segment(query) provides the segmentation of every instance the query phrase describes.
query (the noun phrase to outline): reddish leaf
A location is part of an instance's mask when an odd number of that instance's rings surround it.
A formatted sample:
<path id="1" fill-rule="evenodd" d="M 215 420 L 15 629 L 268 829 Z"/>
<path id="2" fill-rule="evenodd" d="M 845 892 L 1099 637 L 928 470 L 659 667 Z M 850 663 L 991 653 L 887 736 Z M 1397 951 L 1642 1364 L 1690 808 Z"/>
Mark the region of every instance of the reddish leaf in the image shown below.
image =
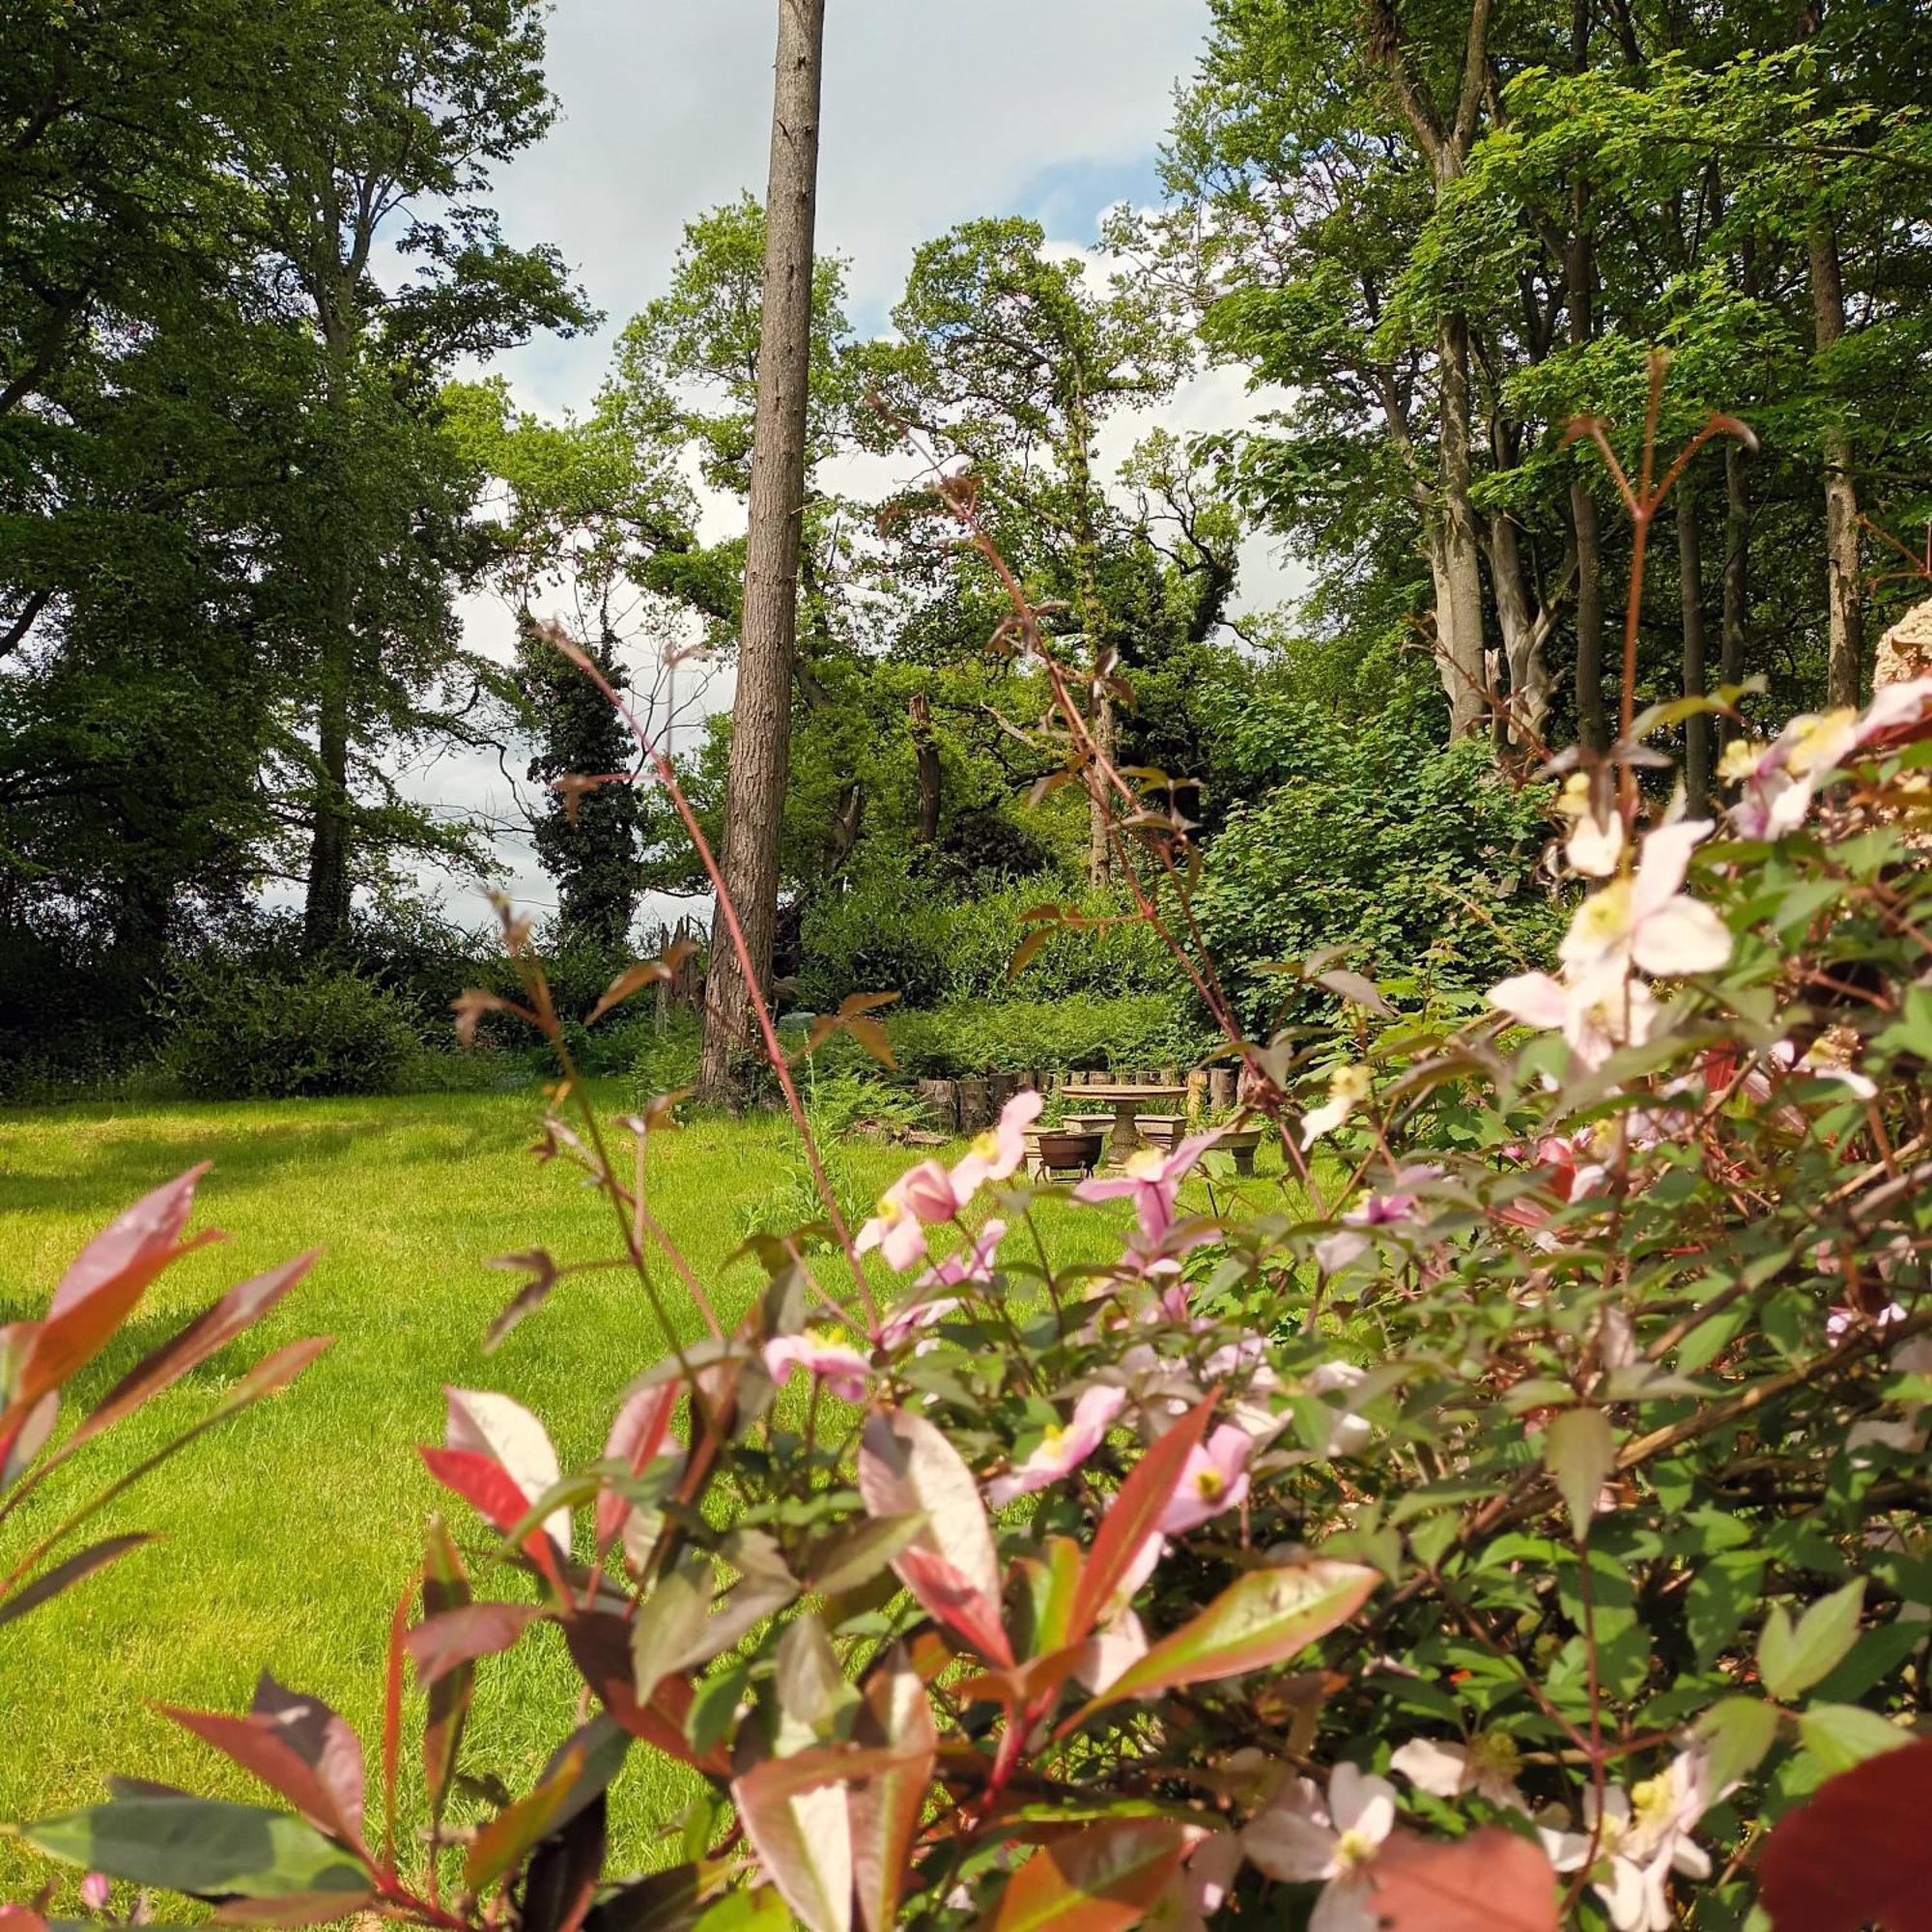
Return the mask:
<path id="1" fill-rule="evenodd" d="M 557 1770 L 478 1830 L 465 1858 L 465 1880 L 469 1889 L 480 1894 L 513 1872 L 530 1851 L 543 1837 L 582 1772 L 584 1760 L 581 1747 L 569 1752 Z"/>
<path id="2" fill-rule="evenodd" d="M 99 1542 L 64 1560 L 0 1604 L 0 1627 L 11 1622 L 57 1597 L 70 1586 L 154 1539 L 149 1533 L 128 1533 Z"/>
<path id="3" fill-rule="evenodd" d="M 479 1021 L 487 1013 L 499 1011 L 521 1019 L 533 1027 L 539 1024 L 537 1015 L 526 1007 L 480 989 L 467 989 L 451 1003 L 455 1017 L 455 1033 L 460 1045 L 472 1045 Z"/>
<path id="4" fill-rule="evenodd" d="M 906 1581 L 905 1558 L 915 1549 L 945 1559 L 967 1588 L 981 1598 L 980 1623 L 1000 1622 L 1000 1571 L 989 1525 L 974 1476 L 940 1431 L 923 1418 L 899 1409 L 875 1413 L 866 1424 L 858 1463 L 858 1482 L 868 1514 L 876 1518 L 925 1515 L 924 1526 L 895 1566 Z"/>
<path id="5" fill-rule="evenodd" d="M 1177 1491 L 1190 1456 L 1204 1435 L 1218 1391 L 1213 1391 L 1155 1441 L 1139 1462 L 1109 1505 L 1079 1580 L 1065 1642 L 1077 1642 L 1090 1633 L 1141 1554 Z"/>
<path id="6" fill-rule="evenodd" d="M 683 1728 L 695 1695 L 689 1681 L 670 1677 L 658 1685 L 648 1702 L 639 1703 L 635 1688 L 630 1621 L 611 1611 L 568 1615 L 561 1624 L 572 1658 L 591 1691 L 601 1699 L 611 1719 L 630 1734 L 712 1776 L 729 1775 L 729 1756 L 721 1746 L 700 1756 L 688 1742 Z"/>
<path id="7" fill-rule="evenodd" d="M 577 1932 L 595 1900 L 607 1851 L 607 1802 L 601 1791 L 559 1830 L 540 1845 L 530 1862 L 524 1889 L 520 1918 L 521 1932 Z"/>
<path id="8" fill-rule="evenodd" d="M 494 1321 L 483 1339 L 482 1353 L 491 1354 L 523 1320 L 537 1310 L 547 1300 L 560 1277 L 555 1263 L 547 1250 L 537 1249 L 494 1258 L 485 1264 L 494 1268 L 528 1273 L 533 1277 L 517 1293 Z"/>
<path id="9" fill-rule="evenodd" d="M 454 1776 L 470 1697 L 473 1669 L 465 1662 L 427 1679 L 427 1709 L 423 1738 L 423 1759 L 433 1822 L 438 1824 Z M 468 1607 L 471 1597 L 462 1563 L 440 1517 L 431 1518 L 421 1581 L 421 1597 L 425 1627 Z"/>
<path id="10" fill-rule="evenodd" d="M 545 1614 L 540 1605 L 492 1602 L 466 1604 L 426 1619 L 408 1633 L 404 1645 L 415 1665 L 418 1683 L 426 1688 L 480 1657 L 497 1654 L 511 1647 L 527 1628 Z"/>
<path id="11" fill-rule="evenodd" d="M 848 1800 L 853 1869 L 861 1917 L 867 1932 L 887 1932 L 896 1921 L 897 1909 L 936 1762 L 938 1739 L 925 1688 L 901 1646 L 895 1646 L 867 1684 L 857 1736 L 862 1744 L 883 1746 L 892 1755 L 892 1765 L 849 1789 Z"/>
<path id="12" fill-rule="evenodd" d="M 133 1368 L 101 1401 L 61 1449 L 60 1460 L 171 1385 L 249 1328 L 275 1306 L 313 1264 L 320 1251 L 312 1250 L 235 1287 L 188 1325 Z"/>
<path id="13" fill-rule="evenodd" d="M 257 1690 L 254 1709 L 246 1717 L 193 1712 L 162 1704 L 160 1711 L 271 1789 L 321 1832 L 361 1851 L 362 1770 L 359 1746 L 345 1720 L 324 1704 L 295 1697 L 265 1676 Z"/>
<path id="14" fill-rule="evenodd" d="M 393 1609 L 385 1656 L 382 1766 L 384 1801 L 383 1861 L 385 1870 L 394 1871 L 396 1812 L 400 1764 L 404 1657 L 412 1588 L 406 1585 Z"/>
<path id="15" fill-rule="evenodd" d="M 210 1165 L 204 1162 L 144 1197 L 91 1241 L 64 1275 L 53 1295 L 46 1318 L 29 1344 L 14 1387 L 10 1417 L 64 1383 L 98 1353 L 131 1312 L 148 1285 L 171 1263 L 220 1236 L 211 1232 L 184 1243 L 180 1238 L 192 1207 L 194 1190 Z"/>
<path id="16" fill-rule="evenodd" d="M 25 1907 L 12 1904 L 0 1904 L 0 1932 L 47 1932 L 45 1921 L 38 1915 Z"/>
<path id="17" fill-rule="evenodd" d="M 847 1932 L 852 1917 L 854 1864 L 847 1787 L 854 1781 L 892 1769 L 895 1755 L 885 1748 L 811 1747 L 787 1757 L 765 1760 L 732 1782 L 731 1793 L 759 1862 L 807 1932 Z"/>
<path id="18" fill-rule="evenodd" d="M 530 1502 L 510 1473 L 490 1456 L 469 1450 L 440 1449 L 425 1445 L 418 1451 L 432 1477 L 472 1505 L 501 1533 L 512 1531 L 527 1512 Z M 531 1530 L 524 1541 L 523 1549 L 561 1596 L 565 1591 L 550 1538 L 540 1528 Z"/>
<path id="19" fill-rule="evenodd" d="M 1759 1862 L 1760 1900 L 1776 1932 L 1854 1932 L 1873 1921 L 1889 1932 L 1918 1932 L 1925 1923 L 1925 1901 L 1932 1896 L 1932 1840 L 1925 1824 L 1932 1811 L 1932 1740 L 1922 1740 L 1868 1760 L 1825 1782 L 1810 1800 L 1783 1817 L 1771 1833 Z"/>
<path id="20" fill-rule="evenodd" d="M 304 1927 L 355 1919 L 373 1902 L 375 1895 L 327 1891 L 276 1897 L 229 1899 L 211 1914 L 207 1923 L 217 1926 Z"/>
<path id="21" fill-rule="evenodd" d="M 641 1473 L 664 1447 L 681 1390 L 675 1383 L 641 1389 L 627 1398 L 617 1412 L 604 1449 L 606 1461 L 621 1461 L 634 1476 Z M 630 1500 L 608 1490 L 596 1499 L 594 1534 L 598 1558 L 605 1558 L 616 1541 L 633 1510 Z"/>
<path id="22" fill-rule="evenodd" d="M 223 1394 L 214 1417 L 230 1416 L 289 1386 L 332 1345 L 332 1336 L 310 1337 L 283 1346 L 252 1366 Z"/>
<path id="23" fill-rule="evenodd" d="M 1485 1827 L 1457 1841 L 1429 1840 L 1401 1830 L 1389 1836 L 1371 1863 L 1374 1909 L 1385 1932 L 1557 1932 L 1559 1921 L 1559 1881 L 1548 1858 L 1535 1842 L 1498 1827 Z"/>
<path id="24" fill-rule="evenodd" d="M 1042 1848 L 1023 1864 L 1009 1883 L 996 1908 L 982 1922 L 990 1932 L 1118 1932 L 1137 1924 L 1161 1894 L 1180 1863 L 1186 1841 L 1181 1827 L 1164 1819 L 1131 1818 L 1093 1825 Z"/>
<path id="25" fill-rule="evenodd" d="M 912 1545 L 901 1551 L 893 1567 L 923 1608 L 994 1662 L 1009 1667 L 1014 1662 L 1010 1644 L 998 1614 L 998 1604 L 972 1587 L 945 1558 Z"/>
<path id="26" fill-rule="evenodd" d="M 593 1024 L 608 1011 L 648 985 L 672 982 L 684 963 L 699 950 L 691 939 L 673 940 L 656 958 L 632 964 L 616 977 L 585 1019 L 585 1026 Z"/>
<path id="27" fill-rule="evenodd" d="M 470 1391 L 449 1387 L 445 1389 L 447 1411 L 445 1444 L 450 1450 L 472 1452 L 493 1459 L 508 1473 L 530 1506 L 535 1504 L 561 1478 L 557 1455 L 541 1422 L 531 1411 L 509 1397 L 494 1391 Z M 568 1508 L 553 1511 L 542 1525 L 561 1555 L 570 1555 L 573 1525 Z M 515 1528 L 515 1522 L 498 1528 Z"/>

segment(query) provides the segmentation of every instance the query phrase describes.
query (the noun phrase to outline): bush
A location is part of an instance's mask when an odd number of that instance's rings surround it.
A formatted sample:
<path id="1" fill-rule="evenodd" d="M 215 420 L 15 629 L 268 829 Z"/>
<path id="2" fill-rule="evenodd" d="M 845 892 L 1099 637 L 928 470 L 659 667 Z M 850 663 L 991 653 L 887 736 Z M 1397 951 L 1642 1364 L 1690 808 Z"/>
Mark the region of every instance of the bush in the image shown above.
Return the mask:
<path id="1" fill-rule="evenodd" d="M 388 1093 L 400 1088 L 419 1049 L 408 1010 L 398 997 L 352 972 L 316 968 L 282 978 L 230 965 L 187 971 L 165 1004 L 164 1014 L 171 1031 L 167 1057 L 183 1090 L 197 1096 L 220 1098 L 277 1098 Z"/>
<path id="2" fill-rule="evenodd" d="M 1372 976 L 1409 977 L 1432 990 L 1475 990 L 1546 955 L 1558 931 L 1559 912 L 1536 875 L 1547 828 L 1548 788 L 1514 789 L 1497 775 L 1489 749 L 1472 741 L 1443 749 L 1395 713 L 1372 725 L 1343 725 L 1316 706 L 1266 700 L 1250 706 L 1232 754 L 1273 787 L 1231 811 L 1226 828 L 1208 848 L 1196 911 L 1208 948 L 1250 1027 L 1262 1035 L 1283 999 L 1283 982 L 1257 970 L 1336 945 L 1350 949 L 1351 964 Z"/>
<path id="3" fill-rule="evenodd" d="M 895 991 L 907 1007 L 931 1006 L 947 1000 L 1000 997 L 1010 991 L 1036 1001 L 1079 994 L 1119 995 L 1163 991 L 1176 985 L 1179 970 L 1157 935 L 1142 924 L 1056 931 L 1013 980 L 1009 965 L 1029 928 L 1021 915 L 1042 904 L 1065 904 L 1069 910 L 1095 916 L 1119 915 L 1124 908 L 1118 900 L 1068 891 L 1065 881 L 1050 874 L 1010 883 L 969 899 L 949 896 L 917 872 L 883 861 L 838 895 L 817 901 L 803 919 L 798 998 L 808 1008 L 830 1011 L 852 992 Z"/>

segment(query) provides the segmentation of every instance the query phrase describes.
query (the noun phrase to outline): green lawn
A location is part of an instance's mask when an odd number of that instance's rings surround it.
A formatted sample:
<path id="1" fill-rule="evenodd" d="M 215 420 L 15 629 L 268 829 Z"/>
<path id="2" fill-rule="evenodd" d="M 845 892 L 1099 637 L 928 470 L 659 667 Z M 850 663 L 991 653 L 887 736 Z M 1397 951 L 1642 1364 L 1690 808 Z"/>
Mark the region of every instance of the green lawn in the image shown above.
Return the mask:
<path id="1" fill-rule="evenodd" d="M 151 1700 L 239 1710 L 260 1668 L 340 1708 L 367 1740 L 375 1736 L 386 1622 L 437 1497 L 413 1445 L 440 1439 L 443 1383 L 505 1389 L 546 1419 L 567 1466 L 595 1458 L 620 1388 L 663 1353 L 634 1280 L 614 1272 L 572 1278 L 489 1359 L 479 1342 L 517 1280 L 484 1265 L 488 1257 L 541 1244 L 564 1261 L 611 1252 L 610 1209 L 571 1170 L 529 1157 L 540 1110 L 533 1095 L 484 1094 L 303 1103 L 71 1108 L 0 1114 L 0 1320 L 39 1314 L 67 1261 L 120 1208 L 198 1159 L 213 1158 L 192 1227 L 224 1227 L 231 1237 L 165 1274 L 122 1343 L 72 1392 L 82 1405 L 227 1285 L 308 1246 L 325 1251 L 314 1271 L 264 1326 L 78 1461 L 83 1473 L 113 1474 L 205 1410 L 215 1391 L 268 1348 L 308 1333 L 333 1334 L 335 1346 L 294 1389 L 202 1440 L 120 1504 L 104 1527 L 158 1530 L 164 1539 L 0 1634 L 0 1708 L 11 1715 L 0 1763 L 0 1820 L 39 1817 L 100 1796 L 104 1775 L 119 1770 L 220 1795 L 251 1796 L 245 1781 L 149 1707 Z M 745 1203 L 769 1199 L 790 1172 L 788 1128 L 775 1117 L 739 1122 L 711 1120 L 662 1138 L 653 1157 L 652 1206 L 730 1321 L 762 1280 L 753 1262 L 724 1263 L 745 1233 Z M 577 1681 L 558 1651 L 537 1642 L 484 1666 L 468 1763 L 518 1784 L 575 1722 Z M 619 1857 L 647 1860 L 646 1816 L 665 1805 L 639 1751 L 612 1798 Z M 1099 1214 L 1046 1208 L 1051 1247 L 1067 1259 L 1099 1259 L 1123 1208 Z M 909 1161 L 905 1151 L 858 1142 L 837 1151 L 845 1182 L 868 1198 Z M 0 1532 L 0 1552 L 14 1550 L 71 1488 L 55 1485 Z M 0 1846 L 0 1896 L 20 1896 L 20 1855 Z M 478 1542 L 459 1504 L 459 1530 Z"/>

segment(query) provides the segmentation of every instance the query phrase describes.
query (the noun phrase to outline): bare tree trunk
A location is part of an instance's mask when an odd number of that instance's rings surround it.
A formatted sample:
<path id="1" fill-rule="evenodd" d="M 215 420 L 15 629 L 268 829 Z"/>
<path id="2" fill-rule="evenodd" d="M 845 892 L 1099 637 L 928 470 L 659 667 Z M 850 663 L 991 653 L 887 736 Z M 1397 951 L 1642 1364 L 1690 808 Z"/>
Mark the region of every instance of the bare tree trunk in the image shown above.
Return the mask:
<path id="1" fill-rule="evenodd" d="M 1516 525 L 1507 513 L 1500 510 L 1488 520 L 1490 568 L 1502 641 L 1501 663 L 1507 673 L 1507 729 L 1502 741 L 1522 745 L 1539 736 L 1548 712 L 1549 680 L 1541 651 L 1546 628 L 1538 624 L 1527 587 Z"/>
<path id="2" fill-rule="evenodd" d="M 1675 522 L 1678 543 L 1682 641 L 1683 693 L 1686 697 L 1703 696 L 1707 690 L 1706 658 L 1701 556 L 1696 497 L 1687 478 L 1679 482 L 1675 500 Z M 1711 720 L 1702 713 L 1686 720 L 1685 783 L 1691 811 L 1699 811 L 1709 799 L 1712 774 Z"/>
<path id="3" fill-rule="evenodd" d="M 1488 707 L 1484 666 L 1479 522 L 1469 496 L 1472 474 L 1467 326 L 1463 316 L 1446 317 L 1438 329 L 1438 355 L 1441 367 L 1440 479 L 1442 497 L 1436 615 L 1439 665 L 1450 704 L 1452 740 L 1474 735 L 1482 729 Z"/>
<path id="4" fill-rule="evenodd" d="M 766 211 L 767 230 L 743 609 L 721 866 L 726 894 L 738 915 L 755 979 L 768 984 L 776 920 L 782 809 L 787 771 L 803 505 L 813 269 L 816 172 L 825 0 L 779 0 L 778 54 Z M 732 1099 L 732 1050 L 745 1039 L 750 996 L 721 903 L 714 914 L 708 959 L 706 1009 L 699 1091 L 709 1100 Z"/>
<path id="5" fill-rule="evenodd" d="M 1727 686 L 1742 683 L 1745 673 L 1748 587 L 1749 502 L 1745 466 L 1746 452 L 1737 442 L 1727 440 L 1725 450 L 1725 547 L 1723 566 L 1719 681 Z M 1726 736 L 1732 735 L 1727 722 Z"/>
<path id="6" fill-rule="evenodd" d="M 916 802 L 914 834 L 915 843 L 929 846 L 938 835 L 943 798 L 943 769 L 940 753 L 931 727 L 929 703 L 923 693 L 916 693 L 909 701 L 908 714 L 915 749 Z"/>
<path id="7" fill-rule="evenodd" d="M 350 746 L 350 699 L 355 668 L 355 588 L 341 536 L 335 535 L 321 565 L 329 575 L 322 635 L 316 639 L 318 783 L 314 793 L 303 921 L 303 947 L 309 957 L 319 957 L 339 948 L 347 940 L 352 907 L 350 873 L 351 808 L 348 780 Z M 322 323 L 325 345 L 325 398 L 340 439 L 348 436 L 349 362 L 353 351 L 341 316 L 325 306 Z"/>
<path id="8" fill-rule="evenodd" d="M 1842 424 L 1833 423 L 1825 431 L 1822 449 L 1828 562 L 1828 702 L 1833 706 L 1856 705 L 1859 696 L 1862 652 L 1862 630 L 1857 493 L 1852 476 L 1852 440 Z M 1810 233 L 1808 250 L 1816 347 L 1821 354 L 1832 348 L 1845 333 L 1845 311 L 1835 233 L 1823 219 Z"/>

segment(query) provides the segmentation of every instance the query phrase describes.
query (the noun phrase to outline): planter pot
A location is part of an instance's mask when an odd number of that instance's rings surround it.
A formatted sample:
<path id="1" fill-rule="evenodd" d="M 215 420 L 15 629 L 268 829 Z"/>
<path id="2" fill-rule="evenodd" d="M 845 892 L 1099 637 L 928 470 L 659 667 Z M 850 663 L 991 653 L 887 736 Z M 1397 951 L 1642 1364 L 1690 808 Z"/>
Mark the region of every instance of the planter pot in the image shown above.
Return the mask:
<path id="1" fill-rule="evenodd" d="M 1225 1131 L 1214 1145 L 1213 1151 L 1230 1153 L 1234 1160 L 1236 1174 L 1245 1177 L 1255 1174 L 1256 1153 L 1265 1129 L 1259 1124 Z"/>
<path id="2" fill-rule="evenodd" d="M 1136 1127 L 1143 1144 L 1162 1153 L 1171 1152 L 1184 1135 L 1188 1119 L 1183 1115 L 1139 1114 L 1136 1119 Z"/>
<path id="3" fill-rule="evenodd" d="M 1039 1173 L 1050 1176 L 1071 1173 L 1091 1174 L 1099 1161 L 1105 1142 L 1104 1132 L 1099 1129 L 1078 1130 L 1069 1125 L 1037 1130 L 1037 1156 Z"/>

